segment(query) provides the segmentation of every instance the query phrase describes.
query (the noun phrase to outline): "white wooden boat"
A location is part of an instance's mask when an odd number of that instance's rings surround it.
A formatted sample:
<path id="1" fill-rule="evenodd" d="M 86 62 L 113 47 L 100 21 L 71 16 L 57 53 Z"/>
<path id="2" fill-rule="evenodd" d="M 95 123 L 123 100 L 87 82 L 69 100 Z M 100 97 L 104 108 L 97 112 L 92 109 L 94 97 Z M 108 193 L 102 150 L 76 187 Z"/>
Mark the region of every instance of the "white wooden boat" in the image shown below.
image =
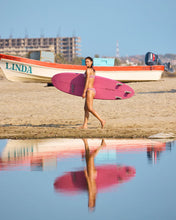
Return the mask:
<path id="1" fill-rule="evenodd" d="M 8 140 L 6 145 L 2 151 L 0 155 L 0 171 L 3 166 L 7 167 L 11 165 L 17 166 L 15 165 L 30 163 L 31 159 L 46 159 L 67 158 L 76 156 L 80 155 L 81 157 L 85 152 L 85 148 L 84 143 L 82 139 L 75 139 L 53 138 L 49 139 L 39 139 L 17 140 Z M 165 151 L 165 143 L 157 141 L 144 139 L 133 140 L 123 139 L 119 140 L 113 139 L 105 139 L 106 147 L 101 150 L 107 153 L 112 150 L 116 155 L 116 152 L 143 151 Z M 87 139 L 90 151 L 97 149 L 101 144 L 102 139 Z"/>
<path id="2" fill-rule="evenodd" d="M 11 81 L 28 82 L 51 83 L 51 79 L 55 74 L 67 72 L 80 73 L 84 73 L 86 68 L 85 66 L 79 65 L 61 64 L 45 62 L 19 57 L 8 55 L 0 54 L 0 66 L 6 78 Z M 96 66 L 94 67 L 96 71 L 96 75 L 124 82 L 131 81 L 144 81 L 159 80 L 164 70 L 164 65 L 155 65 L 153 66 Z"/>

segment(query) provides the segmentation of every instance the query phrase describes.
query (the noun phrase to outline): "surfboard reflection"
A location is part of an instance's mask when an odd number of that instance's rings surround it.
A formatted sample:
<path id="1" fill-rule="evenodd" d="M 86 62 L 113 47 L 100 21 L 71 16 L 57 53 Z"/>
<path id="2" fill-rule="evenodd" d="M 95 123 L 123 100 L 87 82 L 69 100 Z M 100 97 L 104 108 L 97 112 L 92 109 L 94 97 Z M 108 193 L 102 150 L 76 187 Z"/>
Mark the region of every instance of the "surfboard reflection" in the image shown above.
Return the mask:
<path id="1" fill-rule="evenodd" d="M 111 188 L 124 182 L 128 181 L 135 176 L 136 171 L 134 167 L 128 166 L 119 166 L 112 164 L 107 165 L 95 166 L 94 160 L 97 155 L 102 148 L 107 146 L 103 138 L 100 145 L 100 146 L 95 149 L 91 151 L 88 145 L 87 139 L 83 139 L 85 150 L 86 167 L 85 170 L 81 170 L 70 172 L 62 176 L 57 178 L 54 183 L 54 187 L 56 192 L 60 192 L 72 195 L 78 192 L 84 191 L 88 191 L 88 206 L 91 210 L 95 208 L 96 202 L 97 193 Z"/>
<path id="2" fill-rule="evenodd" d="M 41 139 L 19 140 L 9 140 L 0 155 L 0 170 L 26 169 L 25 168 L 30 166 L 31 171 L 37 170 L 44 171 L 50 169 L 57 169 L 58 158 L 60 160 L 65 158 L 76 157 L 80 156 L 85 155 L 85 143 L 80 139 L 68 139 L 56 138 L 54 139 Z M 147 140 L 126 140 L 106 139 L 106 147 L 102 148 L 101 152 L 96 156 L 95 160 L 99 161 L 108 160 L 117 160 L 117 154 L 122 152 L 126 152 L 143 151 L 148 152 L 148 159 L 157 161 L 161 152 L 165 150 L 165 143 Z M 88 139 L 90 151 L 95 150 L 99 147 L 101 139 Z M 153 157 L 151 152 L 155 152 L 155 156 Z"/>

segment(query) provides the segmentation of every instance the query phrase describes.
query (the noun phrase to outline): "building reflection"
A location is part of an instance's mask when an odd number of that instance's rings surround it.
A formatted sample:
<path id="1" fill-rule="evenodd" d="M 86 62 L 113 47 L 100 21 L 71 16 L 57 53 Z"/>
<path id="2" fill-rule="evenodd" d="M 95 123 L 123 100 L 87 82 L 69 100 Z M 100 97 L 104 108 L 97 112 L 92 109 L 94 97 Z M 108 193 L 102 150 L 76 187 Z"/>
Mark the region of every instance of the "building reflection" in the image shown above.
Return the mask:
<path id="1" fill-rule="evenodd" d="M 96 149 L 101 149 L 101 152 L 96 154 L 96 160 L 100 159 L 105 160 L 118 160 L 117 155 L 122 152 L 134 152 L 143 151 L 147 152 L 148 158 L 150 162 L 153 158 L 155 162 L 160 156 L 161 152 L 166 150 L 166 144 L 160 142 L 148 140 L 127 140 L 109 139 L 105 140 L 106 146 L 102 143 L 100 147 L 100 139 L 88 139 L 89 147 L 87 147 L 87 140 L 77 139 L 67 139 L 57 138 L 55 139 L 43 139 L 13 140 L 9 140 L 0 155 L 0 170 L 12 170 L 15 168 L 29 167 L 32 171 L 36 170 L 45 171 L 43 170 L 57 169 L 57 160 L 61 159 L 84 155 L 87 161 L 88 156 L 88 152 L 98 152 L 100 151 Z M 84 150 L 89 148 L 90 151 L 86 151 L 86 155 Z"/>

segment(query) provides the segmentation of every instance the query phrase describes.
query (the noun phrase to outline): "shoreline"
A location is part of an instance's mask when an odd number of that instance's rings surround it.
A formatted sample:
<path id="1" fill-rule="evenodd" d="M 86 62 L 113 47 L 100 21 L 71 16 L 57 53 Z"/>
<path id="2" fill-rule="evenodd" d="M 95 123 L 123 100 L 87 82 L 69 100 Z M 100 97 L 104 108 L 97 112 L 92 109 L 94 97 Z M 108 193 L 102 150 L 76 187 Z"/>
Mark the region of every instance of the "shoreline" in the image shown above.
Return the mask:
<path id="1" fill-rule="evenodd" d="M 80 97 L 70 95 L 62 92 L 53 87 L 47 87 L 46 84 L 24 83 L 11 82 L 4 79 L 0 80 L 0 139 L 21 139 L 44 138 L 147 138 L 152 135 L 159 133 L 172 133 L 176 139 L 176 100 L 175 96 L 176 90 L 176 77 L 164 77 L 160 81 L 138 82 L 126 83 L 134 89 L 135 95 L 131 98 L 124 100 L 112 101 L 94 100 L 94 108 L 102 117 L 106 122 L 105 128 L 101 129 L 98 121 L 91 115 L 89 120 L 88 129 L 82 130 L 77 128 L 82 125 L 84 113 L 84 100 Z"/>
<path id="2" fill-rule="evenodd" d="M 50 138 L 102 138 L 133 139 L 148 138 L 153 135 L 155 135 L 161 133 L 166 136 L 168 135 L 166 134 L 172 134 L 171 140 L 172 138 L 176 138 L 176 132 L 170 129 L 163 128 L 158 129 L 159 126 L 155 127 L 150 126 L 146 127 L 135 126 L 135 128 L 134 128 L 130 126 L 127 127 L 122 125 L 117 128 L 112 129 L 108 128 L 100 129 L 102 128 L 91 127 L 87 129 L 79 129 L 75 126 L 73 125 L 67 126 L 55 124 L 50 125 L 45 124 L 41 125 L 9 125 L 5 124 L 7 125 L 0 125 L 0 139 L 32 139 L 37 138 L 35 139 Z"/>
<path id="3" fill-rule="evenodd" d="M 148 128 L 147 130 L 144 126 L 144 128 L 137 128 L 133 130 L 132 129 L 122 128 L 110 130 L 111 129 L 92 129 L 82 130 L 79 132 L 75 129 L 71 128 L 66 129 L 56 128 L 45 126 L 47 127 L 42 127 L 36 126 L 38 127 L 30 126 L 21 126 L 20 128 L 12 125 L 7 127 L 1 126 L 0 127 L 0 139 L 33 139 L 54 138 L 106 138 L 127 139 L 139 139 L 143 138 L 146 139 L 150 139 L 149 137 L 153 135 L 160 134 L 160 133 L 167 136 L 167 134 L 172 134 L 170 138 L 171 139 L 175 139 L 176 137 L 176 133 L 172 132 L 166 130 L 158 131 L 158 129 L 152 129 Z M 166 140 L 167 138 L 164 137 Z"/>

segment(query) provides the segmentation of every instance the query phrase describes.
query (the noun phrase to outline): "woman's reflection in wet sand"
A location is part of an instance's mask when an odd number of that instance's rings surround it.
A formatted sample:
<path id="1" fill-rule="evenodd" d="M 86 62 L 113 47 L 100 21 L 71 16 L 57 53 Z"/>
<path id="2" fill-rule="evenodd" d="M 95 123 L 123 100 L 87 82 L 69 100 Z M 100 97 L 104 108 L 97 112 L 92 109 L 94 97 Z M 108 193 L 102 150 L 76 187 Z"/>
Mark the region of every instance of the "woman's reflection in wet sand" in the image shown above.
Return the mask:
<path id="1" fill-rule="evenodd" d="M 83 140 L 85 147 L 86 165 L 86 169 L 84 170 L 85 176 L 87 182 L 88 190 L 88 206 L 91 211 L 94 210 L 96 202 L 96 198 L 97 190 L 96 181 L 97 173 L 94 162 L 94 159 L 102 147 L 107 146 L 103 138 L 101 144 L 96 150 L 95 150 L 91 152 L 88 145 L 87 139 L 83 139 Z"/>

